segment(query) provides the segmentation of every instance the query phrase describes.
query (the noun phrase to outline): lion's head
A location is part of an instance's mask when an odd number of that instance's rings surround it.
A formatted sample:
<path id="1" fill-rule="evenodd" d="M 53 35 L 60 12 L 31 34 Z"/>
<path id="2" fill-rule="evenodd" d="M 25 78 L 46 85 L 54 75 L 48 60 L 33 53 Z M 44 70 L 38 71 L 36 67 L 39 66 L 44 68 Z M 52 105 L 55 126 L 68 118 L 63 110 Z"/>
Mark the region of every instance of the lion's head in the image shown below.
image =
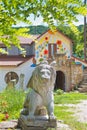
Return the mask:
<path id="1" fill-rule="evenodd" d="M 28 84 L 28 87 L 30 87 L 36 91 L 39 92 L 40 90 L 49 89 L 50 86 L 50 89 L 54 90 L 52 89 L 54 89 L 54 85 L 56 77 L 56 72 L 54 68 L 55 62 L 53 62 L 50 64 L 49 65 L 47 61 L 45 61 L 43 62 L 37 66 L 32 74 L 32 76 Z"/>

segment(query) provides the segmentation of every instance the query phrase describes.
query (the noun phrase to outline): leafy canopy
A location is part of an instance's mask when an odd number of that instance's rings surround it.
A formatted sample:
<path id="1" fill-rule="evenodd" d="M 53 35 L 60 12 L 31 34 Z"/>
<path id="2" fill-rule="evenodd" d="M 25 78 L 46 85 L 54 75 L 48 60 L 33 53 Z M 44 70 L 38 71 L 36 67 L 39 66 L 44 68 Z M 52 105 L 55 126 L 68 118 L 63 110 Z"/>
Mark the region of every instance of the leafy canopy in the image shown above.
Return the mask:
<path id="1" fill-rule="evenodd" d="M 33 14 L 35 18 L 41 16 L 43 17 L 43 21 L 47 23 L 48 23 L 49 27 L 52 28 L 55 26 L 53 25 L 67 24 L 65 25 L 69 24 L 71 26 L 72 30 L 78 33 L 78 32 L 74 26 L 73 23 L 73 21 L 77 21 L 77 20 L 76 16 L 79 14 L 83 15 L 87 15 L 87 9 L 82 1 L 83 0 L 0 0 L 0 41 L 4 43 L 7 47 L 11 47 L 11 45 L 12 43 L 19 48 L 22 49 L 18 43 L 17 35 L 25 35 L 26 32 L 28 31 L 27 29 L 21 30 L 18 31 L 12 28 L 12 25 L 14 25 L 21 21 L 22 22 L 24 22 L 30 24 L 30 23 L 29 19 L 28 19 L 31 14 Z M 2 37 L 4 36 L 8 36 L 9 34 L 9 37 Z M 27 35 L 26 33 L 26 37 Z"/>

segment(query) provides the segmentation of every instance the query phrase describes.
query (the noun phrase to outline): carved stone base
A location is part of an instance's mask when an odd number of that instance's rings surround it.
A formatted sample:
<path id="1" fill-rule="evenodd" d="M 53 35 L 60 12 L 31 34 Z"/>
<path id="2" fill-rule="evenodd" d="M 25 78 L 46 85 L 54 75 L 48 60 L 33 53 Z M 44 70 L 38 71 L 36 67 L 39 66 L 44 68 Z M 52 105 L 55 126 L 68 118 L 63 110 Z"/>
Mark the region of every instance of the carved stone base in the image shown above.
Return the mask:
<path id="1" fill-rule="evenodd" d="M 42 120 L 37 119 L 39 120 L 32 120 L 28 121 L 24 118 L 26 117 L 20 117 L 18 121 L 18 126 L 23 130 L 47 130 L 49 127 L 51 129 L 52 127 L 52 130 L 55 130 L 57 126 L 57 120 L 56 119 L 50 120 L 46 119 Z"/>

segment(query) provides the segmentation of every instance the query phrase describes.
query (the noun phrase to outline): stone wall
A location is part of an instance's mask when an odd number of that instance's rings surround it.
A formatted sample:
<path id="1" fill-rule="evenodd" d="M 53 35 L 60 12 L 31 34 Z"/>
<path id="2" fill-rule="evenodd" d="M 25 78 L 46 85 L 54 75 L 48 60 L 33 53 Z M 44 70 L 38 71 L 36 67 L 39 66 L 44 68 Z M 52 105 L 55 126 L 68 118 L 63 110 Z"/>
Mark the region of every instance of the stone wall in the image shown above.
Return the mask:
<path id="1" fill-rule="evenodd" d="M 78 84 L 82 81 L 83 77 L 83 72 L 82 65 L 78 64 L 80 65 L 75 64 L 73 65 L 71 65 L 71 76 L 72 82 L 71 80 L 72 86 L 72 90 L 73 88 L 73 87 L 78 86 Z"/>
<path id="2" fill-rule="evenodd" d="M 58 54 L 56 55 L 55 56 L 56 64 L 56 68 L 55 66 L 56 71 L 60 71 L 64 73 L 65 77 L 65 91 L 70 91 L 71 90 L 76 86 L 82 81 L 83 75 L 82 65 L 79 65 L 75 64 L 75 61 L 74 63 L 72 59 L 68 59 L 65 55 L 66 54 Z"/>

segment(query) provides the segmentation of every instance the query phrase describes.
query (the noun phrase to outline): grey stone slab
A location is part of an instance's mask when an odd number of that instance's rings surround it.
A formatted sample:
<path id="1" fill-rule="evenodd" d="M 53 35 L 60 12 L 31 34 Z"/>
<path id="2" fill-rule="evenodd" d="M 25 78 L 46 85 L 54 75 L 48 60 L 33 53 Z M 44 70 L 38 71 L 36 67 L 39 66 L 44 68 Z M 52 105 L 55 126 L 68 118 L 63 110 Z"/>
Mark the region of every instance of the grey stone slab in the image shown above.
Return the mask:
<path id="1" fill-rule="evenodd" d="M 52 120 L 48 121 L 50 120 L 37 120 L 25 121 L 25 119 L 21 118 L 19 118 L 18 122 L 19 128 L 20 126 L 22 130 L 47 130 L 49 127 L 51 129 L 52 128 L 56 129 L 57 125 L 57 121 L 55 120 L 50 121 Z"/>
<path id="2" fill-rule="evenodd" d="M 0 123 L 0 130 L 8 129 L 12 129 L 17 127 L 18 123 L 18 121 L 16 120 L 13 120 L 9 121 L 4 121 Z"/>

